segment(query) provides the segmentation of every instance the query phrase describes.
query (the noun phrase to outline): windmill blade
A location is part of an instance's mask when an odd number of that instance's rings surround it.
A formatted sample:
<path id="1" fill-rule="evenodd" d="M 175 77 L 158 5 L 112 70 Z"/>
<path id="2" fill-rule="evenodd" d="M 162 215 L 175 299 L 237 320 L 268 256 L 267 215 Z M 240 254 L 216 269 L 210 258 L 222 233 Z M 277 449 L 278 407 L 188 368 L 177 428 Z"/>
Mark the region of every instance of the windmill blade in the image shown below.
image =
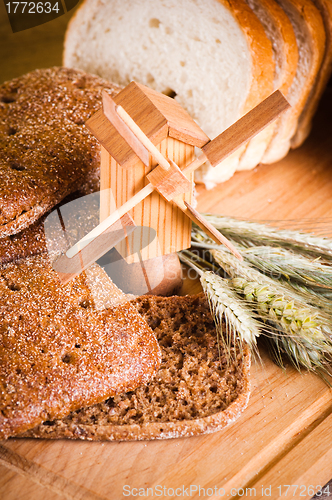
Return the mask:
<path id="1" fill-rule="evenodd" d="M 60 255 L 52 264 L 53 269 L 57 272 L 62 284 L 65 284 L 85 270 L 108 251 L 133 232 L 137 228 L 129 214 L 125 214 L 124 216 L 93 239 L 78 253 L 72 258 L 70 258 L 65 254 Z"/>
<path id="2" fill-rule="evenodd" d="M 191 206 L 188 202 L 184 201 L 185 209 L 184 211 L 182 204 L 176 203 L 179 208 L 197 225 L 211 238 L 218 244 L 221 244 L 227 247 L 233 255 L 242 261 L 243 259 L 242 255 L 238 251 L 230 241 L 217 230 L 198 212 Z"/>
<path id="3" fill-rule="evenodd" d="M 212 167 L 216 166 L 241 146 L 246 143 L 276 119 L 291 106 L 281 92 L 277 90 L 249 112 L 214 139 L 206 144 L 202 149 L 204 155 L 210 163 Z M 189 169 L 190 165 L 186 168 Z"/>

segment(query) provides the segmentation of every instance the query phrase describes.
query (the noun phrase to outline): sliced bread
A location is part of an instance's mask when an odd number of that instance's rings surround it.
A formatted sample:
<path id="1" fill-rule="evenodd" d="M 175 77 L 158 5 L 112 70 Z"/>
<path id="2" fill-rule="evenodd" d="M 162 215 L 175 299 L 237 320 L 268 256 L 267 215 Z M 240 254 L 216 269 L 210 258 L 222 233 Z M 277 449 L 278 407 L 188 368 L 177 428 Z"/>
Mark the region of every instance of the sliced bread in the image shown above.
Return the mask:
<path id="1" fill-rule="evenodd" d="M 166 3 L 162 0 L 133 2 L 129 0 L 114 0 L 110 3 L 97 0 L 85 0 L 70 23 L 66 35 L 64 51 L 64 66 L 81 68 L 122 85 L 128 84 L 132 80 L 136 80 L 157 90 L 174 96 L 212 139 L 273 91 L 274 65 L 272 47 L 259 20 L 243 0 L 186 0 L 180 3 L 173 1 Z M 202 169 L 196 179 L 208 183 L 211 175 L 213 183 L 224 180 L 232 175 L 238 163 L 240 152 L 239 151 L 211 173 L 209 168 Z"/>
<path id="2" fill-rule="evenodd" d="M 87 75 L 83 72 L 65 68 L 53 68 L 42 70 L 38 70 L 0 85 L 0 238 L 17 233 L 32 224 L 46 212 L 70 193 L 80 189 L 85 193 L 97 188 L 99 179 L 100 148 L 96 140 L 86 129 L 84 123 L 101 105 L 101 94 L 103 89 L 107 89 L 114 95 L 118 92 L 119 88 L 95 76 Z"/>
<path id="3" fill-rule="evenodd" d="M 26 229 L 15 235 L 4 237 L 0 239 L 0 265 L 4 264 L 34 255 L 36 255 L 47 251 L 43 226 L 42 221 L 38 221 Z"/>
<path id="4" fill-rule="evenodd" d="M 326 43 L 323 61 L 317 77 L 316 82 L 311 91 L 308 99 L 299 119 L 296 132 L 292 139 L 291 144 L 292 148 L 295 148 L 301 145 L 310 133 L 313 117 L 319 103 L 319 101 L 326 87 L 332 72 L 332 0 L 313 0 L 315 5 L 319 10 L 322 16 L 324 24 L 326 36 Z"/>
<path id="5" fill-rule="evenodd" d="M 299 53 L 298 65 L 296 74 L 287 96 L 292 108 L 284 113 L 278 122 L 278 126 L 270 144 L 262 160 L 265 163 L 272 163 L 284 157 L 290 149 L 291 144 L 291 140 L 296 131 L 299 118 L 315 83 L 323 60 L 325 49 L 325 31 L 322 16 L 311 0 L 276 0 L 281 7 L 285 10 L 293 26 L 297 41 Z"/>
<path id="6" fill-rule="evenodd" d="M 65 286 L 61 286 L 57 276 L 50 266 L 47 255 L 43 254 L 0 266 L 0 439 L 10 437 L 36 426 L 43 421 L 63 417 L 75 410 L 103 401 L 107 398 L 134 389 L 141 384 L 147 383 L 156 372 L 160 363 L 160 350 L 154 334 L 145 321 L 123 293 L 115 287 L 99 266 L 95 265 Z"/>
<path id="7" fill-rule="evenodd" d="M 279 89 L 286 97 L 296 73 L 298 61 L 298 49 L 295 34 L 291 23 L 285 11 L 273 0 L 247 0 L 247 3 L 254 12 L 261 22 L 272 45 L 275 63 L 274 84 L 274 90 Z M 261 160 L 272 138 L 277 124 L 274 122 L 254 138 L 250 142 L 241 157 L 237 170 L 246 170 L 254 168 Z"/>
<path id="8" fill-rule="evenodd" d="M 208 304 L 203 294 L 192 296 L 163 298 L 147 296 L 138 298 L 134 304 L 156 334 L 162 350 L 162 363 L 154 379 L 146 385 L 130 392 L 112 397 L 99 404 L 73 412 L 66 418 L 46 421 L 19 437 L 29 437 L 57 439 L 61 438 L 95 440 L 139 440 L 173 438 L 215 432 L 235 420 L 246 407 L 249 396 L 249 381 L 250 355 L 246 348 L 230 361 L 221 340 L 219 345 L 213 320 L 210 313 Z"/>

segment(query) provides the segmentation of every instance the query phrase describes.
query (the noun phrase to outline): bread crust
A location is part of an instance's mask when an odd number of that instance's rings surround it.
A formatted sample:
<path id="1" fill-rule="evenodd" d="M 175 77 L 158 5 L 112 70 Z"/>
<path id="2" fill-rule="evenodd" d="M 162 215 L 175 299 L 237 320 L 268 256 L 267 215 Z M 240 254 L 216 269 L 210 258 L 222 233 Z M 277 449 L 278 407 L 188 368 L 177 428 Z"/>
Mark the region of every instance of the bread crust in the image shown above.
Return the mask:
<path id="1" fill-rule="evenodd" d="M 295 102 L 291 102 L 292 108 L 284 113 L 284 115 L 280 118 L 276 132 L 263 158 L 263 163 L 271 163 L 277 161 L 286 155 L 291 145 L 291 139 L 296 130 L 299 118 L 309 96 L 311 90 L 316 80 L 319 70 L 321 66 L 325 50 L 325 31 L 323 21 L 320 12 L 314 5 L 311 0 L 287 0 L 287 4 L 283 5 L 283 0 L 277 2 L 287 11 L 294 12 L 301 17 L 306 28 L 310 36 L 312 59 L 305 81 L 301 88 L 300 95 L 296 97 Z M 301 59 L 299 59 L 299 71 L 301 71 Z M 299 51 L 304 50 L 299 47 Z"/>
<path id="2" fill-rule="evenodd" d="M 87 130 L 84 123 L 101 105 L 101 91 L 106 88 L 114 95 L 121 89 L 99 78 L 80 71 L 64 68 L 51 68 L 33 72 L 0 85 L 0 238 L 17 233 L 32 224 L 51 208 L 69 194 L 90 183 L 90 190 L 92 177 L 96 177 L 99 170 L 99 146 L 96 140 Z"/>
<path id="3" fill-rule="evenodd" d="M 272 93 L 273 88 L 275 65 L 273 55 L 272 44 L 266 34 L 263 26 L 258 18 L 244 0 L 228 0 L 231 7 L 247 39 L 252 57 L 252 65 L 253 71 L 250 91 L 242 112 L 242 116 L 253 108 Z M 248 168 L 246 157 L 247 151 L 251 143 L 256 150 L 256 143 L 266 142 L 270 140 L 272 133 L 271 126 L 268 129 L 263 131 L 259 136 L 240 148 L 236 153 L 238 157 L 238 163 L 236 170 L 243 169 L 244 165 Z M 254 159 L 254 166 L 251 161 L 249 167 L 252 168 L 258 164 L 261 159 Z M 255 151 L 254 156 L 258 156 Z M 220 168 L 223 167 L 223 161 Z"/>
<path id="4" fill-rule="evenodd" d="M 218 352 L 214 354 L 215 327 L 204 294 L 194 296 L 178 297 L 140 297 L 136 302 L 138 309 L 158 336 L 163 352 L 163 359 L 160 370 L 148 386 L 129 396 L 123 395 L 116 399 L 75 414 L 68 418 L 40 425 L 19 437 L 31 437 L 57 439 L 61 438 L 91 440 L 118 440 L 123 441 L 177 438 L 211 433 L 221 429 L 235 420 L 247 406 L 250 389 L 249 375 L 250 365 L 250 354 L 246 346 L 239 355 L 240 364 L 231 359 L 228 369 L 226 361 L 224 376 L 218 375 L 213 355 L 218 359 Z M 228 393 L 227 387 L 234 387 L 235 394 L 229 404 L 222 411 L 215 409 L 216 401 L 219 397 L 216 385 L 212 389 L 217 392 L 209 404 L 201 408 L 199 393 L 209 392 L 211 379 L 208 371 L 212 372 L 213 384 L 220 384 L 221 395 Z M 191 364 L 191 348 L 196 345 L 197 369 L 203 373 L 201 381 L 197 387 L 196 379 L 201 380 Z M 204 350 L 208 346 L 209 363 L 207 366 Z M 118 411 L 117 424 L 111 423 L 114 418 L 114 411 Z M 227 378 L 234 369 L 232 382 L 228 385 Z M 186 408 L 191 418 L 184 418 L 182 413 Z M 146 393 L 149 400 L 146 405 L 143 401 Z M 164 401 L 165 394 L 171 394 L 168 400 Z M 238 385 L 237 390 L 233 385 L 236 378 Z M 220 358 L 224 356 L 222 343 Z M 143 422 L 134 423 L 136 417 Z M 206 402 L 205 397 L 201 395 L 202 403 Z M 160 397 L 160 404 L 153 402 Z M 199 416 L 202 412 L 204 416 L 195 417 L 195 411 Z M 184 407 L 181 402 L 184 397 Z M 130 397 L 134 402 L 130 404 Z"/>
<path id="5" fill-rule="evenodd" d="M 298 59 L 298 49 L 295 34 L 291 23 L 287 15 L 281 7 L 273 0 L 259 0 L 263 6 L 273 17 L 277 27 L 280 32 L 283 41 L 284 63 L 282 79 L 276 88 L 278 88 L 286 96 L 296 74 Z"/>
<path id="6" fill-rule="evenodd" d="M 0 239 L 0 265 L 4 264 L 34 255 L 46 252 L 47 250 L 43 225 L 43 221 L 39 220 L 28 228 L 13 236 L 8 236 Z"/>
<path id="7" fill-rule="evenodd" d="M 252 59 L 252 68 L 253 70 L 250 90 L 242 112 L 244 114 L 249 111 L 258 104 L 273 91 L 273 83 L 275 66 L 273 56 L 272 44 L 268 38 L 260 21 L 244 0 L 224 0 L 234 14 L 246 37 L 250 48 Z"/>
<path id="8" fill-rule="evenodd" d="M 252 59 L 252 74 L 250 90 L 241 112 L 241 117 L 258 104 L 273 91 L 273 85 L 275 66 L 273 55 L 272 45 L 266 34 L 264 29 L 260 21 L 244 0 L 217 0 L 228 8 L 236 18 L 246 38 L 250 51 Z M 228 180 L 239 167 L 240 158 L 247 148 L 245 144 L 229 157 L 212 170 L 210 166 L 205 165 L 198 170 L 195 177 L 196 182 L 201 183 L 212 182 L 217 178 L 216 182 L 222 182 Z"/>
<path id="9" fill-rule="evenodd" d="M 332 2 L 329 0 L 313 0 L 315 5 L 319 10 L 322 16 L 324 24 L 326 37 L 326 44 L 324 58 L 317 77 L 316 82 L 310 93 L 308 99 L 299 119 L 297 130 L 291 141 L 292 148 L 299 147 L 305 140 L 309 134 L 311 129 L 313 117 L 316 111 L 321 97 L 326 87 L 332 72 Z"/>

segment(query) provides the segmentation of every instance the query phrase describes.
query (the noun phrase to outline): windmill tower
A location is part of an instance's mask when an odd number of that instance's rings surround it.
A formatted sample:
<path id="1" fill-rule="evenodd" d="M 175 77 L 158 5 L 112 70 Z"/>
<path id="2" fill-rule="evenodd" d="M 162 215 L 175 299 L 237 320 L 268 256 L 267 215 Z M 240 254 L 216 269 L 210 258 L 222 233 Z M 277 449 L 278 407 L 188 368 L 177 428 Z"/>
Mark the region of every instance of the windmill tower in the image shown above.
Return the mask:
<path id="1" fill-rule="evenodd" d="M 195 147 L 202 147 L 210 140 L 207 136 L 181 106 L 173 99 L 133 81 L 114 98 L 114 102 L 125 110 L 166 159 L 175 161 L 181 170 L 193 161 Z M 85 123 L 101 144 L 101 206 L 100 217 L 102 221 L 149 183 L 148 175 L 158 166 L 156 161 L 150 154 L 143 162 L 105 115 L 102 108 Z M 172 253 L 190 247 L 191 233 L 191 220 L 175 205 L 169 202 L 155 191 L 131 210 L 130 214 L 137 227 L 148 227 L 156 232 L 156 238 L 151 237 L 152 242 L 141 251 L 141 258 L 145 260 Z M 185 200 L 191 205 L 193 196 L 193 172 L 187 175 L 190 186 L 188 191 L 179 195 L 179 199 Z M 116 246 L 122 256 L 128 258 L 128 243 L 131 248 L 130 239 L 139 237 L 136 229 L 134 235 Z M 138 259 L 137 254 L 131 254 L 132 261 Z"/>

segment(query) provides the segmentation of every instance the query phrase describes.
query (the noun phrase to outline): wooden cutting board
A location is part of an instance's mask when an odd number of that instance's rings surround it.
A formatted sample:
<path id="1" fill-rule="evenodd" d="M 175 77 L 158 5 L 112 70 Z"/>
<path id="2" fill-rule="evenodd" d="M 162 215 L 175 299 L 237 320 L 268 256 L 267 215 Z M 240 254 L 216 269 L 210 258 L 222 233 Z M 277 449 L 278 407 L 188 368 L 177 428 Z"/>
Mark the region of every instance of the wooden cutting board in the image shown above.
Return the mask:
<path id="1" fill-rule="evenodd" d="M 263 352 L 263 364 L 254 363 L 251 376 L 252 393 L 248 407 L 238 421 L 222 431 L 208 436 L 163 441 L 132 443 L 87 443 L 83 442 L 22 440 L 16 439 L 0 442 L 0 499 L 7 500 L 82 499 L 86 500 L 132 498 L 140 497 L 179 498 L 288 498 L 303 499 L 312 497 L 318 486 L 323 486 L 332 476 L 332 393 L 320 379 L 308 373 L 299 374 L 289 366 L 283 371 L 274 365 Z M 230 181 L 210 191 L 198 186 L 198 210 L 263 220 L 294 220 L 287 225 L 301 225 L 306 218 L 306 225 L 320 227 L 321 221 L 332 230 L 332 91 L 326 93 L 315 123 L 313 133 L 303 147 L 290 153 L 284 160 L 272 166 L 261 166 L 253 171 L 236 174 Z M 11 34 L 4 17 L 0 25 L 1 81 L 35 68 L 60 63 L 61 43 L 68 16 L 41 27 L 15 35 Z M 187 280 L 182 293 L 193 293 L 197 291 L 197 284 Z"/>

